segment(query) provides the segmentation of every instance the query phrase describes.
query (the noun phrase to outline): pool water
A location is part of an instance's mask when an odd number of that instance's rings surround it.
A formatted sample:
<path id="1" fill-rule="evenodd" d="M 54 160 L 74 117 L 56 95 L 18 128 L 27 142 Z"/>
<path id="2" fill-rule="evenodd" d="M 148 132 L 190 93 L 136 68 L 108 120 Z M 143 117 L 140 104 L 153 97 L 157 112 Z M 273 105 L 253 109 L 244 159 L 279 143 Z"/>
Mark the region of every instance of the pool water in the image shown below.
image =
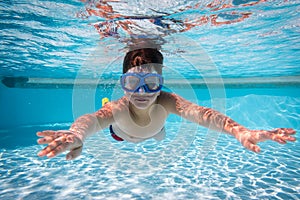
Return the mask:
<path id="1" fill-rule="evenodd" d="M 22 1 L 0 1 L 1 8 L 0 95 L 0 199 L 6 200 L 15 199 L 134 199 L 138 200 L 163 199 L 300 199 L 300 147 L 298 134 L 300 129 L 299 11 L 300 1 L 271 1 L 249 0 L 219 1 L 162 1 L 158 3 L 153 1 L 112 1 L 107 4 L 100 1 L 50 1 Z M 44 147 L 36 144 L 36 131 L 68 129 L 76 117 L 83 114 L 93 112 L 101 107 L 102 98 L 116 99 L 124 94 L 118 83 L 123 56 L 133 42 L 143 40 L 159 46 L 164 56 L 164 75 L 166 82 L 164 90 L 176 93 L 197 104 L 217 109 L 250 129 L 272 129 L 280 127 L 295 128 L 297 141 L 283 145 L 270 141 L 259 143 L 262 152 L 258 154 L 248 151 L 235 139 L 228 135 L 211 131 L 173 115 L 168 118 L 166 124 L 167 138 L 160 142 L 151 140 L 136 144 L 113 141 L 107 129 L 95 134 L 86 140 L 82 155 L 74 161 L 65 161 L 65 153 L 52 159 L 38 158 L 37 153 Z M 100 28 L 125 23 L 129 15 L 132 19 L 131 36 L 120 26 L 116 35 L 102 37 Z M 107 13 L 111 18 L 107 25 L 104 17 L 96 14 L 110 4 L 115 11 Z M 154 16 L 164 20 L 154 24 L 148 19 Z M 188 27 L 183 21 L 196 26 L 188 30 L 182 30 Z M 112 15 L 119 14 L 123 17 L 116 17 Z"/>
<path id="2" fill-rule="evenodd" d="M 35 132 L 39 130 L 56 129 L 67 129 L 71 123 L 58 123 L 39 125 L 30 125 L 1 130 L 1 156 L 0 160 L 1 184 L 1 199 L 164 199 L 295 199 L 299 199 L 299 180 L 300 147 L 298 142 L 282 145 L 272 142 L 265 142 L 260 144 L 262 151 L 259 155 L 244 149 L 239 142 L 230 136 L 223 134 L 213 134 L 208 136 L 207 130 L 202 127 L 195 128 L 194 124 L 173 116 L 166 122 L 167 139 L 161 142 L 151 140 L 139 144 L 121 143 L 113 140 L 107 130 L 90 137 L 85 143 L 85 147 L 80 158 L 73 161 L 66 161 L 63 154 L 50 160 L 40 158 L 35 155 L 42 147 L 35 144 L 36 137 Z M 289 88 L 273 89 L 272 94 L 277 92 L 278 96 L 257 94 L 251 94 L 239 96 L 234 92 L 235 96 L 230 96 L 226 99 L 227 115 L 252 129 L 271 129 L 277 127 L 292 127 L 299 131 L 300 100 L 299 93 L 289 96 L 278 95 L 287 91 L 300 91 L 296 88 Z M 201 105 L 210 106 L 210 100 L 202 100 Z M 181 133 L 177 130 L 186 130 Z M 202 92 L 195 90 L 198 94 Z"/>

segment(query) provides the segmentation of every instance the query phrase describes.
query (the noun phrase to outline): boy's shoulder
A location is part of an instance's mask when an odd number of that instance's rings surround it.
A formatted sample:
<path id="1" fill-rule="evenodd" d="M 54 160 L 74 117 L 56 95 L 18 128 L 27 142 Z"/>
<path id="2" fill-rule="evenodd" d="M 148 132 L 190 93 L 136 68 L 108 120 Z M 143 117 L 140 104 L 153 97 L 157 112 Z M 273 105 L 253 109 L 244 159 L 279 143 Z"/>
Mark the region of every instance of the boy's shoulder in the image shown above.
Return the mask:
<path id="1" fill-rule="evenodd" d="M 163 100 L 164 99 L 170 99 L 168 100 L 172 99 L 176 100 L 176 99 L 181 97 L 175 93 L 162 91 L 161 92 L 159 96 L 159 98 Z"/>
<path id="2" fill-rule="evenodd" d="M 181 104 L 189 104 L 192 102 L 190 102 L 184 98 L 179 95 L 175 93 L 173 93 L 161 91 L 161 94 L 160 94 L 158 102 L 163 105 L 175 106 Z"/>
<path id="3" fill-rule="evenodd" d="M 163 91 L 161 91 L 160 95 L 158 97 L 158 103 L 164 105 L 164 106 L 169 105 L 176 103 L 178 96 L 177 94 Z"/>
<path id="4" fill-rule="evenodd" d="M 170 96 L 175 95 L 175 93 L 163 91 L 160 91 L 160 96 L 164 96 L 162 97 L 166 96 Z"/>

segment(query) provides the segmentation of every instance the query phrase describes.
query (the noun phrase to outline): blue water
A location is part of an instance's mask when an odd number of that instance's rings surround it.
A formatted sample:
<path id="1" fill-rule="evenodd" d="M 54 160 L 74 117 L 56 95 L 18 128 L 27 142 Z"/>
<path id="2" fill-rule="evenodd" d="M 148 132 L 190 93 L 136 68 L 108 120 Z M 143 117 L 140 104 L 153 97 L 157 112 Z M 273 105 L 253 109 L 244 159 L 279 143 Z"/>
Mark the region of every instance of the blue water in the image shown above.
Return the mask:
<path id="1" fill-rule="evenodd" d="M 166 122 L 167 138 L 161 142 L 150 140 L 139 144 L 121 143 L 114 141 L 106 130 L 87 138 L 82 155 L 74 161 L 65 161 L 64 154 L 52 159 L 39 158 L 36 154 L 44 147 L 36 144 L 35 131 L 52 129 L 56 130 L 67 129 L 76 117 L 100 109 L 102 98 L 118 99 L 123 93 L 117 82 L 120 76 L 123 56 L 132 40 L 124 29 L 119 29 L 119 37 L 101 37 L 92 24 L 105 22 L 103 17 L 87 14 L 88 9 L 96 10 L 97 1 L 30 1 L 0 1 L 1 30 L 0 82 L 0 199 L 160 199 L 300 199 L 300 146 L 299 141 L 282 145 L 269 141 L 259 144 L 262 150 L 260 154 L 250 152 L 231 136 L 210 131 L 175 116 L 170 116 Z M 164 90 L 175 92 L 195 103 L 217 109 L 250 129 L 271 129 L 279 127 L 291 127 L 300 132 L 300 104 L 299 1 L 255 1 L 235 0 L 226 8 L 227 1 L 203 1 L 198 5 L 198 1 L 171 1 L 162 1 L 159 5 L 152 1 L 129 1 L 111 2 L 117 14 L 125 16 L 156 16 L 166 12 L 171 14 L 163 18 L 170 24 L 170 19 L 194 21 L 205 16 L 210 20 L 183 33 L 181 24 L 173 24 L 171 33 L 159 26 L 152 26 L 147 19 L 131 21 L 137 23 L 134 27 L 141 39 L 150 38 L 159 44 L 165 59 L 164 75 L 166 82 Z M 213 16 L 217 16 L 217 22 L 231 22 L 227 24 L 214 25 L 212 21 Z M 248 13 L 249 17 L 237 22 L 240 17 Z M 119 17 L 112 21 L 125 21 Z M 146 26 L 140 31 L 140 23 Z M 193 9 L 185 9 L 189 5 Z"/>

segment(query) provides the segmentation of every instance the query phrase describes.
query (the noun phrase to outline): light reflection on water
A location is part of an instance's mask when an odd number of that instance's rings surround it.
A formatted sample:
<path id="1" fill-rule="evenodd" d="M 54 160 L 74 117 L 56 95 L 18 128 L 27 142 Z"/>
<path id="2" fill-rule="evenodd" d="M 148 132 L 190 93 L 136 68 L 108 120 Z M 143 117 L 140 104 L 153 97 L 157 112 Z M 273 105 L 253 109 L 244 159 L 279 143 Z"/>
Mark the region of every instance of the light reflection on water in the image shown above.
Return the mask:
<path id="1" fill-rule="evenodd" d="M 112 2 L 108 5 L 115 6 L 115 12 L 125 16 L 134 16 L 147 17 L 152 16 L 158 4 L 161 12 L 165 11 L 171 15 L 166 17 L 166 21 L 172 19 L 189 21 L 193 24 L 196 19 L 203 17 L 209 19 L 184 33 L 177 33 L 189 25 L 174 27 L 175 33 L 166 32 L 165 28 L 158 26 L 153 28 L 162 31 L 162 38 L 168 44 L 168 40 L 164 35 L 180 35 L 191 38 L 201 45 L 211 57 L 224 77 L 254 77 L 299 75 L 299 54 L 295 45 L 299 43 L 298 1 L 274 1 L 270 2 L 258 1 L 240 1 L 236 0 L 229 6 L 224 6 L 231 3 L 224 1 L 202 1 L 198 6 L 196 1 L 164 1 L 157 4 L 146 1 L 126 1 L 128 6 L 117 6 L 122 3 Z M 0 34 L 2 39 L 1 48 L 1 59 L 0 76 L 23 76 L 61 78 L 75 78 L 79 69 L 99 47 L 104 48 L 111 53 L 112 57 L 102 54 L 97 56 L 103 59 L 113 60 L 115 54 L 124 55 L 126 46 L 130 40 L 126 32 L 120 27 L 120 38 L 109 37 L 101 39 L 99 34 L 92 23 L 102 22 L 103 18 L 90 13 L 84 18 L 78 14 L 82 12 L 86 14 L 88 9 L 100 10 L 92 0 L 87 6 L 79 1 L 66 1 L 62 2 L 50 1 L 23 1 L 1 2 L 1 29 Z M 167 61 L 165 66 L 177 66 L 186 77 L 194 78 L 192 73 L 183 63 L 173 62 L 169 52 L 175 51 L 170 44 L 168 47 L 161 45 Z M 100 64 L 96 67 L 86 69 L 85 73 L 86 77 L 93 77 L 105 67 Z M 192 54 L 193 50 L 188 45 L 180 48 Z M 242 20 L 236 20 L 243 13 L 248 13 L 249 17 Z M 218 16 L 218 22 L 223 24 L 213 24 L 212 19 Z M 122 21 L 122 17 L 112 17 L 112 20 Z M 145 35 L 155 36 L 151 29 Z M 136 3 L 135 9 L 126 9 Z M 209 77 L 213 76 L 208 72 L 205 76 Z M 194 9 L 186 9 L 190 6 Z"/>

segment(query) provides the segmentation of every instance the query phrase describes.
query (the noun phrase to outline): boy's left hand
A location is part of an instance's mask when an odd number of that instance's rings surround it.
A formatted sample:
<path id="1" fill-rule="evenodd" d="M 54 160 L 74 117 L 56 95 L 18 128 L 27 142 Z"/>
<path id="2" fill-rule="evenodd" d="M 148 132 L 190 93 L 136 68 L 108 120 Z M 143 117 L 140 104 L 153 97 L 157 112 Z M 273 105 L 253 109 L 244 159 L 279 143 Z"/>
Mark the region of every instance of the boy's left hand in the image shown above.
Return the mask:
<path id="1" fill-rule="evenodd" d="M 277 142 L 281 144 L 286 144 L 288 140 L 292 142 L 296 141 L 296 138 L 290 135 L 293 135 L 297 132 L 293 129 L 289 128 L 278 128 L 270 131 L 260 130 L 248 130 L 241 132 L 235 136 L 241 142 L 243 146 L 250 150 L 255 152 L 258 153 L 260 152 L 260 147 L 256 145 L 258 142 L 262 142 L 268 140 L 272 140 Z"/>

